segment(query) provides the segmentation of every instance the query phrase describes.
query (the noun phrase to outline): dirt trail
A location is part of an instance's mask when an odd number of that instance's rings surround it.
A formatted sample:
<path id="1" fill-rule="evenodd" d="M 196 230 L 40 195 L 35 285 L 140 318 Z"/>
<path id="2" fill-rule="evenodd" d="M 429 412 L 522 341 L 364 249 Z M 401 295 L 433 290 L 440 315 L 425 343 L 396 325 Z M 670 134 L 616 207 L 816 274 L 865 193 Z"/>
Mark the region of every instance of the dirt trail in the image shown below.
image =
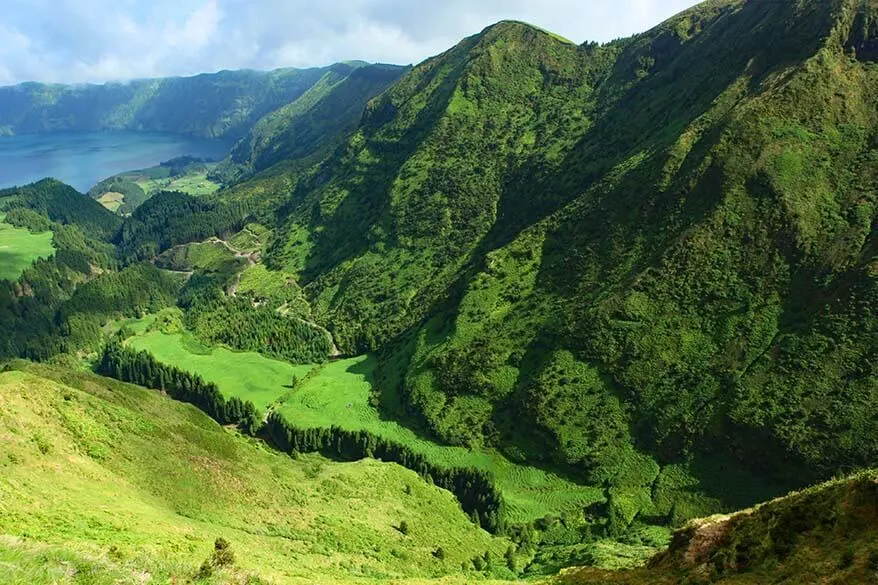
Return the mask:
<path id="1" fill-rule="evenodd" d="M 247 266 L 244 270 L 253 267 L 260 261 L 261 257 L 260 252 L 244 252 L 235 248 L 228 242 L 217 237 L 213 237 L 206 240 L 207 243 L 218 244 L 222 245 L 231 252 L 238 258 L 243 258 L 247 260 Z M 232 297 L 236 297 L 237 293 L 243 273 L 243 270 L 237 274 L 235 281 L 228 287 L 227 294 Z"/>

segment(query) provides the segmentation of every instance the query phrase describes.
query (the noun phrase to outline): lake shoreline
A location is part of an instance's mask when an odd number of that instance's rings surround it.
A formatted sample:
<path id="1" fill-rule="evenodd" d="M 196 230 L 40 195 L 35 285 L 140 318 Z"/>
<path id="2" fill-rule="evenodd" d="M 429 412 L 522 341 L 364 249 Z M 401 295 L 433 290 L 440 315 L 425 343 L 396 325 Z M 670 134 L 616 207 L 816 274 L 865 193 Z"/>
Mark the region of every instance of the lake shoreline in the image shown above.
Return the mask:
<path id="1" fill-rule="evenodd" d="M 226 157 L 232 145 L 231 140 L 194 138 L 170 133 L 123 131 L 101 131 L 97 132 L 56 132 L 44 134 L 22 134 L 10 136 L 0 135 L 0 188 L 9 188 L 28 184 L 50 176 L 69 185 L 84 193 L 105 178 L 128 171 L 152 167 L 170 159 L 186 155 L 205 159 L 220 160 Z"/>

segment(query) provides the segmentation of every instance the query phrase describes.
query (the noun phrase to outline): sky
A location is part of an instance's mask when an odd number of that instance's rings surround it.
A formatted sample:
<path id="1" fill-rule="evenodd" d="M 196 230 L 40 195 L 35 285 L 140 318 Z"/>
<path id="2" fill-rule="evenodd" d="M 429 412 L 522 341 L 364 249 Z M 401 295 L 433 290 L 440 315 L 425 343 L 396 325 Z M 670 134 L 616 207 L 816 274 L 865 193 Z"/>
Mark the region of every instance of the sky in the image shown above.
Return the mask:
<path id="1" fill-rule="evenodd" d="M 2 0 L 4 18 L 0 19 L 0 86 L 27 81 L 79 83 L 194 74 L 229 69 L 321 66 L 348 59 L 412 65 L 449 48 L 462 38 L 502 19 L 524 20 L 580 43 L 587 41 L 603 42 L 646 30 L 698 2 L 694 0 Z"/>

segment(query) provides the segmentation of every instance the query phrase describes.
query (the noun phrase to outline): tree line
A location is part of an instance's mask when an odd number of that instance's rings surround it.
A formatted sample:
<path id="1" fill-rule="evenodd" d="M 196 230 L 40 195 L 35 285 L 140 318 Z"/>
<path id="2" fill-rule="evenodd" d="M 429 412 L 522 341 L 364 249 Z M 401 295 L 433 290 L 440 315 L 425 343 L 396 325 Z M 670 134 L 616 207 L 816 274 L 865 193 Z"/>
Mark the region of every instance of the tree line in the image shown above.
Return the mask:
<path id="1" fill-rule="evenodd" d="M 506 530 L 504 502 L 489 473 L 472 467 L 444 468 L 431 463 L 426 457 L 401 444 L 362 430 L 353 431 L 337 427 L 300 429 L 292 425 L 280 414 L 273 411 L 269 415 L 264 426 L 264 433 L 278 449 L 291 454 L 317 452 L 329 457 L 350 460 L 370 458 L 397 463 L 417 473 L 423 478 L 454 494 L 465 512 L 481 527 L 492 533 L 502 533 Z"/>
<path id="2" fill-rule="evenodd" d="M 199 376 L 159 362 L 147 351 L 136 351 L 126 347 L 118 340 L 113 340 L 106 346 L 101 359 L 96 368 L 99 374 L 152 389 L 165 391 L 171 398 L 196 406 L 222 425 L 234 424 L 247 434 L 255 436 L 261 425 L 260 416 L 253 403 L 234 397 L 225 400 L 215 383 L 206 382 Z"/>
<path id="3" fill-rule="evenodd" d="M 136 351 L 124 346 L 118 338 L 108 343 L 96 368 L 97 373 L 115 379 L 166 392 L 171 398 L 196 406 L 220 424 L 233 424 L 252 437 L 260 434 L 281 451 L 291 454 L 317 452 L 331 458 L 350 460 L 370 458 L 397 463 L 416 472 L 426 480 L 454 494 L 465 512 L 481 527 L 493 533 L 502 533 L 506 530 L 504 501 L 489 473 L 473 468 L 444 468 L 431 463 L 426 457 L 401 444 L 365 431 L 352 431 L 337 427 L 302 429 L 295 427 L 277 412 L 271 412 L 264 424 L 252 402 L 233 397 L 225 400 L 216 384 L 204 381 L 201 377 L 158 362 L 148 351 Z"/>

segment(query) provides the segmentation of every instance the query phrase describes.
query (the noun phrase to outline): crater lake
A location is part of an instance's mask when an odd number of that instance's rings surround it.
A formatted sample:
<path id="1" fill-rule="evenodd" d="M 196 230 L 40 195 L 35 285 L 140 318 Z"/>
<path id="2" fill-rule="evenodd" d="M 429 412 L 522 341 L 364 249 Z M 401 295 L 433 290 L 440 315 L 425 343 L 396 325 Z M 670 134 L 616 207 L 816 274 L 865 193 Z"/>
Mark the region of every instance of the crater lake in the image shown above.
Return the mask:
<path id="1" fill-rule="evenodd" d="M 103 179 L 122 172 L 147 168 L 176 157 L 186 155 L 213 160 L 223 159 L 228 153 L 232 144 L 226 141 L 201 139 L 166 133 L 120 131 L 112 132 L 28 134 L 13 136 L 0 136 L 0 188 L 25 185 L 47 177 L 52 177 L 72 186 L 83 193 Z"/>

